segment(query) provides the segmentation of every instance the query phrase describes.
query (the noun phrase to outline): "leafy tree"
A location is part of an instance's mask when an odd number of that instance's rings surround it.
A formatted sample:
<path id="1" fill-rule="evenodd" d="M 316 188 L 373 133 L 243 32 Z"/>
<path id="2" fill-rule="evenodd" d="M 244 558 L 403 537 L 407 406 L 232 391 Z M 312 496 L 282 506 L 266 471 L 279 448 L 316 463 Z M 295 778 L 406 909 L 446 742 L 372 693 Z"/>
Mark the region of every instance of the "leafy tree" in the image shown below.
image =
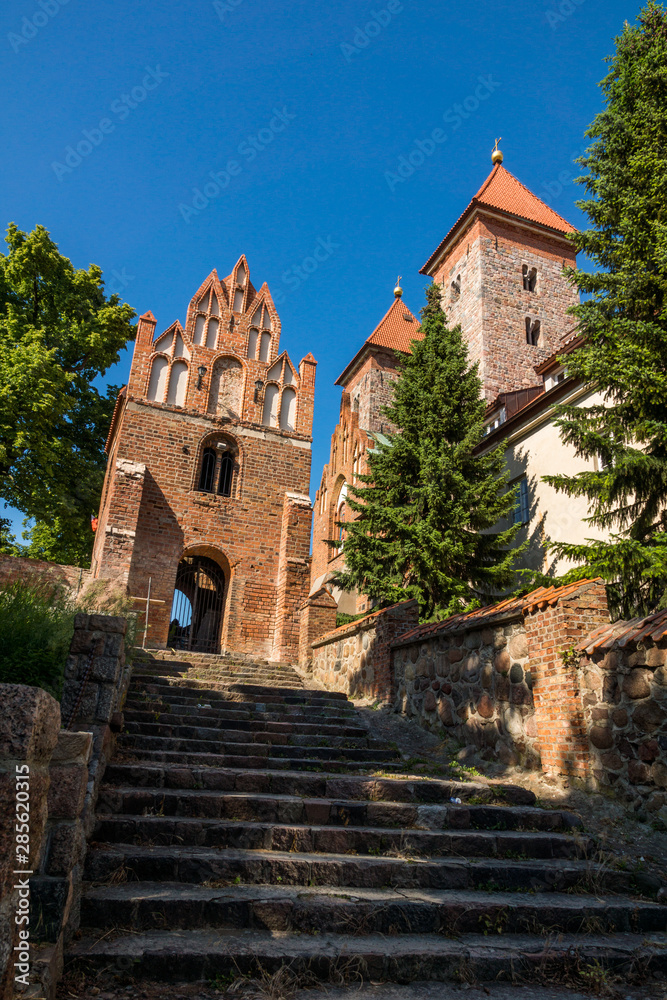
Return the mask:
<path id="1" fill-rule="evenodd" d="M 448 329 L 436 285 L 427 288 L 427 304 L 422 311 L 422 340 L 412 342 L 412 353 L 405 358 L 391 404 L 384 412 L 398 430 L 369 453 L 369 474 L 359 477 L 361 485 L 349 485 L 347 501 L 359 518 L 344 525 L 346 532 L 343 547 L 346 569 L 338 575 L 337 584 L 350 591 L 355 587 L 385 606 L 409 598 L 417 598 L 423 619 L 460 612 L 513 583 L 513 564 L 519 550 L 507 550 L 519 525 L 496 531 L 490 530 L 515 508 L 515 491 L 508 491 L 502 452 L 498 449 L 481 455 L 475 450 L 482 440 L 485 405 L 476 365 L 470 367 L 460 328 Z"/>
<path id="2" fill-rule="evenodd" d="M 114 294 L 106 298 L 101 268 L 75 269 L 41 225 L 27 235 L 11 223 L 6 239 L 10 252 L 0 255 L 0 498 L 37 522 L 31 533 L 28 554 L 84 565 L 89 559 L 93 538 L 90 528 L 90 516 L 98 507 L 105 467 L 103 448 L 118 389 L 110 386 L 101 394 L 94 382 L 119 360 L 119 353 L 134 336 L 133 309 Z"/>
<path id="3" fill-rule="evenodd" d="M 636 26 L 625 25 L 610 63 L 610 71 L 601 84 L 606 105 L 586 133 L 593 141 L 579 162 L 588 172 L 579 180 L 590 197 L 577 203 L 591 221 L 591 228 L 573 235 L 574 244 L 598 267 L 593 273 L 572 270 L 573 279 L 588 298 L 574 309 L 585 339 L 582 348 L 565 358 L 570 375 L 599 387 L 605 402 L 587 407 L 565 406 L 560 409 L 562 436 L 586 459 L 598 458 L 598 471 L 589 470 L 575 476 L 555 475 L 545 478 L 557 488 L 571 496 L 585 496 L 590 502 L 588 523 L 611 533 L 610 541 L 590 540 L 582 545 L 562 543 L 551 545 L 556 552 L 581 564 L 577 571 L 606 578 L 620 615 L 646 614 L 664 603 L 667 589 L 667 315 L 665 309 L 667 286 L 667 15 L 663 6 L 651 2 L 642 10 Z"/>

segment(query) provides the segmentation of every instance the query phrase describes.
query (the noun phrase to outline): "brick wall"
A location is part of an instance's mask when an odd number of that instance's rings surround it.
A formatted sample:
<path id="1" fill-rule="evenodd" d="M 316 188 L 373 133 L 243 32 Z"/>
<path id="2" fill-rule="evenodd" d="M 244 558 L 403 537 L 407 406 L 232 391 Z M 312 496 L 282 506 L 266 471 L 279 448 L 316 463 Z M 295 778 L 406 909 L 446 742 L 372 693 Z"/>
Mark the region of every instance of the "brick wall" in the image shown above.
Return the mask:
<path id="1" fill-rule="evenodd" d="M 390 647 L 393 640 L 414 627 L 418 620 L 418 606 L 416 601 L 406 601 L 378 611 L 320 637 L 311 643 L 313 652 L 312 665 L 313 678 L 329 690 L 342 691 L 347 694 L 391 703 L 394 697 Z"/>
<path id="2" fill-rule="evenodd" d="M 556 350 L 562 337 L 574 325 L 567 308 L 578 303 L 578 294 L 562 274 L 563 265 L 575 266 L 575 253 L 572 244 L 563 236 L 515 225 L 511 222 L 480 213 L 451 247 L 435 273 L 434 280 L 443 287 L 443 305 L 451 325 L 460 323 L 469 348 L 471 361 L 478 361 L 486 398 L 492 401 L 499 393 L 541 384 L 533 368 Z M 526 343 L 525 319 L 527 315 L 541 322 L 541 334 L 538 347 Z M 523 290 L 523 264 L 538 271 L 537 287 L 533 293 Z M 461 275 L 459 296 L 452 292 L 452 283 Z"/>
<path id="3" fill-rule="evenodd" d="M 18 580 L 40 583 L 61 585 L 74 596 L 80 592 L 91 579 L 90 571 L 77 567 L 51 563 L 45 561 L 16 557 L 0 553 L 0 589 L 8 586 Z"/>
<path id="4" fill-rule="evenodd" d="M 295 660 L 298 654 L 298 623 L 293 614 L 309 593 L 308 571 L 303 569 L 302 539 L 296 556 L 285 541 L 283 518 L 291 494 L 308 495 L 316 360 L 308 353 L 296 369 L 279 349 L 280 321 L 266 284 L 257 292 L 250 282 L 246 259 L 241 257 L 230 277 L 221 281 L 213 271 L 192 298 L 184 328 L 175 323 L 155 339 L 155 320 L 151 313 L 141 318 L 127 391 L 118 406 L 108 444 L 109 460 L 93 562 L 94 576 L 123 580 L 142 614 L 151 578 L 148 645 L 163 646 L 167 643 L 177 569 L 184 556 L 205 555 L 217 563 L 225 577 L 223 619 L 219 643 L 225 651 Z M 199 490 L 203 449 L 219 442 L 226 442 L 236 463 L 231 497 Z M 164 358 L 170 378 L 176 364 L 188 363 L 187 388 L 182 404 L 147 398 L 153 361 Z M 296 411 L 292 430 L 262 424 L 264 399 L 269 383 L 296 393 Z M 212 406 L 212 377 L 219 363 L 229 363 L 240 375 L 238 413 Z M 267 361 L 253 358 L 250 346 L 254 323 L 271 339 Z M 200 324 L 218 326 L 216 345 L 201 342 Z M 298 535 L 310 534 L 310 511 L 301 504 Z"/>

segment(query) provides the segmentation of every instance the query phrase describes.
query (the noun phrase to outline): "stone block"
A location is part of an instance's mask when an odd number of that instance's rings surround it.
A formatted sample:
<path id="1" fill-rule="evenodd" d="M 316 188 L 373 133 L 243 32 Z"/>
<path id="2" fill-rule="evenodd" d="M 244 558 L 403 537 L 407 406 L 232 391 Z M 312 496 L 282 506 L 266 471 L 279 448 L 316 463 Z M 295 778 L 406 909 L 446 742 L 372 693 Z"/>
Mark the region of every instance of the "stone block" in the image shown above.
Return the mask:
<path id="1" fill-rule="evenodd" d="M 37 876 L 30 879 L 30 926 L 34 936 L 33 940 L 41 942 L 54 942 L 58 939 L 66 913 L 70 889 L 69 879 L 61 877 L 55 877 Z"/>
<path id="2" fill-rule="evenodd" d="M 48 814 L 50 819 L 74 819 L 80 816 L 83 805 L 88 778 L 88 767 L 81 765 L 55 765 L 49 769 L 50 783 L 48 794 Z"/>
<path id="3" fill-rule="evenodd" d="M 432 712 L 436 710 L 436 701 L 435 696 L 431 690 L 426 693 L 424 700 L 424 711 L 428 712 Z"/>
<path id="4" fill-rule="evenodd" d="M 448 699 L 441 697 L 437 707 L 439 719 L 444 726 L 451 727 L 457 725 L 459 720 L 456 718 L 453 707 Z"/>
<path id="5" fill-rule="evenodd" d="M 482 644 L 482 636 L 480 631 L 474 631 L 467 634 L 464 640 L 464 644 L 467 649 L 478 649 Z"/>
<path id="6" fill-rule="evenodd" d="M 638 755 L 639 759 L 647 763 L 651 763 L 658 758 L 660 752 L 660 748 L 657 740 L 651 739 L 640 744 L 638 748 Z"/>
<path id="7" fill-rule="evenodd" d="M 481 671 L 480 678 L 482 686 L 486 689 L 492 688 L 493 682 L 493 666 L 489 663 L 485 663 Z"/>
<path id="8" fill-rule="evenodd" d="M 91 679 L 98 682 L 116 684 L 121 670 L 121 664 L 119 658 L 115 656 L 96 656 L 93 661 Z"/>
<path id="9" fill-rule="evenodd" d="M 606 750 L 611 748 L 614 744 L 613 737 L 610 730 L 608 728 L 601 726 L 595 726 L 591 728 L 589 735 L 590 741 L 596 749 L 602 749 Z"/>
<path id="10" fill-rule="evenodd" d="M 58 824 L 51 830 L 45 868 L 46 874 L 52 876 L 67 876 L 80 861 L 82 857 L 85 843 L 81 824 L 77 821 Z"/>
<path id="11" fill-rule="evenodd" d="M 628 765 L 628 779 L 631 783 L 636 785 L 645 783 L 649 780 L 650 770 L 646 764 L 638 760 L 631 760 Z"/>
<path id="12" fill-rule="evenodd" d="M 647 699 L 637 706 L 632 715 L 632 721 L 636 728 L 649 733 L 653 732 L 660 726 L 661 726 L 667 717 L 667 713 L 654 701 Z"/>
<path id="13" fill-rule="evenodd" d="M 667 789 L 667 766 L 663 761 L 659 761 L 654 763 L 651 769 L 651 777 L 654 783 L 660 788 Z"/>
<path id="14" fill-rule="evenodd" d="M 619 728 L 623 728 L 627 725 L 628 719 L 628 712 L 624 709 L 615 709 L 611 715 L 612 720 L 615 726 Z"/>
<path id="15" fill-rule="evenodd" d="M 119 616 L 110 616 L 93 614 L 89 618 L 89 628 L 96 631 L 117 633 L 125 636 L 127 629 L 127 622 L 126 618 Z"/>
<path id="16" fill-rule="evenodd" d="M 647 698 L 650 694 L 651 671 L 639 668 L 635 668 L 624 678 L 622 686 L 623 690 L 630 698 L 634 700 Z"/>
<path id="17" fill-rule="evenodd" d="M 477 712 L 482 718 L 491 719 L 495 712 L 495 707 L 493 701 L 487 694 L 483 694 L 477 704 Z"/>
<path id="18" fill-rule="evenodd" d="M 40 688 L 14 684 L 0 684 L 0 704 L 2 708 L 0 715 L 0 760 L 4 758 L 33 761 L 48 761 L 57 742 L 60 725 L 60 708 L 56 700 Z"/>
<path id="19" fill-rule="evenodd" d="M 653 646 L 646 650 L 645 660 L 647 666 L 654 668 L 662 666 L 664 664 L 667 651 L 666 649 L 659 646 Z"/>
<path id="20" fill-rule="evenodd" d="M 502 675 L 508 674 L 511 667 L 511 659 L 509 651 L 506 649 L 502 649 L 496 656 L 494 661 L 495 669 Z"/>
<path id="21" fill-rule="evenodd" d="M 622 767 L 623 761 L 619 754 L 613 751 L 609 751 L 602 754 L 600 759 L 605 768 L 612 770 L 618 770 Z"/>
<path id="22" fill-rule="evenodd" d="M 526 659 L 529 655 L 529 651 L 526 633 L 520 632 L 511 637 L 508 644 L 509 655 L 514 659 Z"/>
<path id="23" fill-rule="evenodd" d="M 518 683 L 522 682 L 524 677 L 524 673 L 521 665 L 517 663 L 513 663 L 510 670 L 510 679 L 511 683 Z"/>
<path id="24" fill-rule="evenodd" d="M 51 765 L 68 763 L 87 765 L 92 754 L 93 744 L 93 735 L 89 732 L 74 732 L 67 730 L 60 730 L 57 743 L 51 758 Z"/>

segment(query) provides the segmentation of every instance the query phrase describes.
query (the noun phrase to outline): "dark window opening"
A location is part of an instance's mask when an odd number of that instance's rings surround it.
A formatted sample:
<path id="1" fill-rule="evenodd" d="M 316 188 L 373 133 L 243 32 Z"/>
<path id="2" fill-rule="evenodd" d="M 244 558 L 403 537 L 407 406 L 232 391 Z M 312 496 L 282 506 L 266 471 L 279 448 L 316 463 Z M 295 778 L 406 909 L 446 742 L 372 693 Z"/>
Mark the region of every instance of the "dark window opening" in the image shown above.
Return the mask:
<path id="1" fill-rule="evenodd" d="M 534 320 L 530 317 L 526 317 L 526 341 L 529 345 L 538 346 L 540 337 L 540 327 L 541 325 L 539 320 Z"/>
<path id="2" fill-rule="evenodd" d="M 202 464 L 199 486 L 199 490 L 212 493 L 213 489 L 215 472 L 216 456 L 214 449 L 210 448 L 206 448 L 203 453 Z"/>
<path id="3" fill-rule="evenodd" d="M 218 491 L 220 495 L 227 497 L 231 497 L 232 493 L 232 487 L 234 468 L 234 458 L 228 453 L 221 458 L 219 485 Z"/>
<path id="4" fill-rule="evenodd" d="M 519 487 L 516 494 L 516 505 L 512 514 L 512 523 L 515 524 L 519 523 L 524 524 L 528 523 L 530 519 L 530 511 L 528 482 L 525 475 L 517 483 L 511 484 Z"/>
<path id="5" fill-rule="evenodd" d="M 534 292 L 536 290 L 537 276 L 537 269 L 533 268 L 529 269 L 527 265 L 523 265 L 523 289 L 530 292 Z"/>
<path id="6" fill-rule="evenodd" d="M 451 282 L 451 297 L 452 301 L 456 301 L 459 298 L 461 290 L 461 275 L 459 274 L 456 279 Z"/>

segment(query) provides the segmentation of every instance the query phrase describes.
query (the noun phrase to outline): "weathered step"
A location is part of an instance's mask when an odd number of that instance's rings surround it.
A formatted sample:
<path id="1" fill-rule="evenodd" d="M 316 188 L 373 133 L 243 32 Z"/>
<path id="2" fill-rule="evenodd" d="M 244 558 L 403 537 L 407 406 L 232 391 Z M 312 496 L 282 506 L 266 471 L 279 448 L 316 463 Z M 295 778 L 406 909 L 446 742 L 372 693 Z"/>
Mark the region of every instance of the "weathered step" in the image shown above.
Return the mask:
<path id="1" fill-rule="evenodd" d="M 136 733 L 122 733 L 117 743 L 121 747 L 201 753 L 217 753 L 228 756 L 248 754 L 249 746 L 252 746 L 252 756 L 262 756 L 269 759 L 280 758 L 298 759 L 305 758 L 322 761 L 343 760 L 378 765 L 392 759 L 393 755 L 386 750 L 367 746 L 351 747 L 343 745 L 332 747 L 290 743 L 284 746 L 276 745 L 272 742 L 222 740 L 217 738 L 204 739 L 173 736 L 148 735 L 141 731 Z M 355 741 L 341 740 L 342 744 Z"/>
<path id="2" fill-rule="evenodd" d="M 142 883 L 128 883 L 89 890 L 82 899 L 81 918 L 89 928 L 132 927 L 137 930 L 188 929 L 212 927 L 263 929 L 311 934 L 440 934 L 451 937 L 467 934 L 538 934 L 543 937 L 557 932 L 580 934 L 664 932 L 667 928 L 667 906 L 643 903 L 622 896 L 590 897 L 585 900 L 559 893 L 494 893 L 469 891 L 354 889 L 344 893 L 337 889 L 271 886 L 234 886 L 225 889 L 193 885 Z"/>
<path id="3" fill-rule="evenodd" d="M 198 722 L 197 729 L 208 727 L 218 732 L 232 731 L 255 732 L 260 731 L 273 734 L 282 734 L 312 735 L 323 737 L 348 737 L 368 739 L 370 735 L 366 727 L 351 724 L 349 720 L 342 719 L 335 721 L 306 722 L 304 718 L 273 720 L 266 717 L 266 713 L 255 713 L 247 718 L 232 720 L 212 709 L 193 709 L 189 712 L 163 712 L 135 709 L 131 709 L 126 706 L 124 713 L 125 726 L 130 732 L 129 725 L 151 726 L 157 724 L 161 726 L 178 727 L 192 727 L 194 719 Z"/>
<path id="4" fill-rule="evenodd" d="M 531 806 L 536 802 L 534 793 L 519 786 L 496 784 L 492 785 L 474 781 L 462 782 L 399 776 L 381 777 L 305 774 L 301 771 L 267 770 L 261 774 L 249 773 L 245 768 L 202 767 L 188 766 L 180 760 L 162 767 L 146 762 L 126 764 L 111 762 L 105 773 L 105 783 L 158 788 L 205 788 L 229 791 L 328 798 L 416 803 L 447 804 L 453 798 L 460 798 L 464 804 L 473 799 L 472 805 L 498 802 L 520 806 Z M 570 826 L 580 826 L 580 819 L 575 813 L 559 810 L 560 815 L 568 814 Z"/>
<path id="5" fill-rule="evenodd" d="M 165 721 L 136 721 L 126 716 L 123 731 L 129 734 L 139 734 L 145 736 L 161 736 L 182 739 L 210 741 L 225 743 L 261 743 L 288 746 L 313 746 L 337 748 L 346 746 L 350 748 L 373 747 L 380 750 L 384 746 L 381 741 L 372 739 L 366 731 L 353 728 L 351 734 L 334 730 L 327 734 L 318 735 L 318 727 L 310 727 L 310 732 L 303 733 L 295 730 L 295 726 L 270 731 L 263 728 L 238 727 L 227 724 L 225 729 L 211 725 L 209 720 L 200 720 L 208 724 L 193 725 L 192 721 L 180 723 L 165 716 Z"/>
<path id="6" fill-rule="evenodd" d="M 214 847 L 289 851 L 297 853 L 330 853 L 387 856 L 439 857 L 443 856 L 564 859 L 584 857 L 591 846 L 589 841 L 558 833 L 472 830 L 407 830 L 384 827 L 358 826 L 339 827 L 314 824 L 265 822 L 236 819 L 202 818 L 200 810 L 195 817 L 163 815 L 159 804 L 154 815 L 123 814 L 107 815 L 98 811 L 94 834 L 96 840 L 106 842 L 176 844 Z"/>
<path id="7" fill-rule="evenodd" d="M 140 737 L 127 737 L 138 742 L 135 747 L 125 744 L 120 736 L 116 760 L 121 756 L 126 760 L 128 756 L 138 760 L 156 762 L 167 764 L 182 764 L 185 768 L 193 766 L 244 769 L 251 771 L 259 769 L 298 771 L 309 771 L 345 774 L 363 772 L 377 773 L 380 769 L 382 773 L 403 771 L 403 762 L 384 761 L 379 769 L 377 761 L 329 760 L 314 759 L 307 756 L 296 758 L 286 757 L 282 758 L 259 755 L 256 751 L 251 757 L 232 753 L 227 756 L 219 751 L 199 752 L 154 749 L 142 747 Z"/>
<path id="8" fill-rule="evenodd" d="M 301 795 L 254 793 L 249 791 L 233 792 L 218 790 L 143 788 L 105 784 L 101 789 L 97 806 L 99 814 L 153 815 L 237 819 L 245 821 L 328 825 L 348 827 L 363 826 L 431 830 L 453 829 L 542 831 L 547 832 L 568 831 L 581 824 L 579 818 L 572 813 L 526 807 L 471 805 L 439 805 L 329 798 L 325 797 L 307 798 Z"/>
<path id="9" fill-rule="evenodd" d="M 343 706 L 337 708 L 336 713 L 322 709 L 297 706 L 275 706 L 275 711 L 266 706 L 253 703 L 222 701 L 210 703 L 204 698 L 203 702 L 194 700 L 188 703 L 173 701 L 127 699 L 125 706 L 126 717 L 132 713 L 143 713 L 154 719 L 156 713 L 162 717 L 177 716 L 184 719 L 199 718 L 233 722 L 242 721 L 258 723 L 264 721 L 267 725 L 312 724 L 319 728 L 321 725 L 340 726 L 348 727 L 355 724 L 355 713 L 352 707 L 348 710 Z M 367 729 L 357 723 L 358 728 Z"/>
<path id="10" fill-rule="evenodd" d="M 555 976 L 564 977 L 568 971 L 597 963 L 605 968 L 630 971 L 638 966 L 647 970 L 667 968 L 667 952 L 662 935 L 557 935 L 546 940 L 530 935 L 469 935 L 458 941 L 439 935 L 409 934 L 388 937 L 384 935 L 314 935 L 261 931 L 229 931 L 222 936 L 215 931 L 198 929 L 193 931 L 148 932 L 98 940 L 83 939 L 75 943 L 70 952 L 93 965 L 132 969 L 133 977 L 166 981 L 174 978 L 203 979 L 222 974 L 235 976 L 263 969 L 272 973 L 288 962 L 293 970 L 309 970 L 325 981 L 339 974 L 345 964 L 351 980 L 360 978 L 404 982 L 427 979 L 447 982 L 468 981 L 494 982 L 498 978 L 522 976 L 534 978 L 546 967 Z"/>
<path id="11" fill-rule="evenodd" d="M 174 678 L 170 683 L 166 680 L 144 678 L 131 680 L 130 690 L 143 690 L 150 693 L 156 688 L 156 693 L 176 692 L 182 697 L 198 698 L 203 691 L 208 691 L 211 696 L 230 697 L 238 689 L 238 693 L 252 695 L 247 701 L 253 701 L 305 705 L 328 706 L 337 707 L 342 702 L 349 705 L 347 696 L 341 692 L 324 692 L 307 689 L 297 690 L 289 688 L 285 689 L 276 686 L 240 685 L 231 688 L 221 685 L 217 688 L 213 683 L 209 686 L 207 681 L 188 677 L 186 678 Z"/>
<path id="12" fill-rule="evenodd" d="M 270 884 L 361 888 L 430 889 L 530 892 L 629 893 L 635 892 L 635 880 L 632 874 L 580 859 L 541 859 L 537 860 L 444 858 L 416 859 L 409 855 L 396 858 L 370 856 L 328 855 L 240 849 L 220 850 L 189 845 L 160 847 L 116 843 L 95 845 L 88 852 L 86 859 L 86 878 L 95 883 L 116 883 L 130 880 L 159 882 L 210 883 L 221 886 L 237 884 Z"/>

